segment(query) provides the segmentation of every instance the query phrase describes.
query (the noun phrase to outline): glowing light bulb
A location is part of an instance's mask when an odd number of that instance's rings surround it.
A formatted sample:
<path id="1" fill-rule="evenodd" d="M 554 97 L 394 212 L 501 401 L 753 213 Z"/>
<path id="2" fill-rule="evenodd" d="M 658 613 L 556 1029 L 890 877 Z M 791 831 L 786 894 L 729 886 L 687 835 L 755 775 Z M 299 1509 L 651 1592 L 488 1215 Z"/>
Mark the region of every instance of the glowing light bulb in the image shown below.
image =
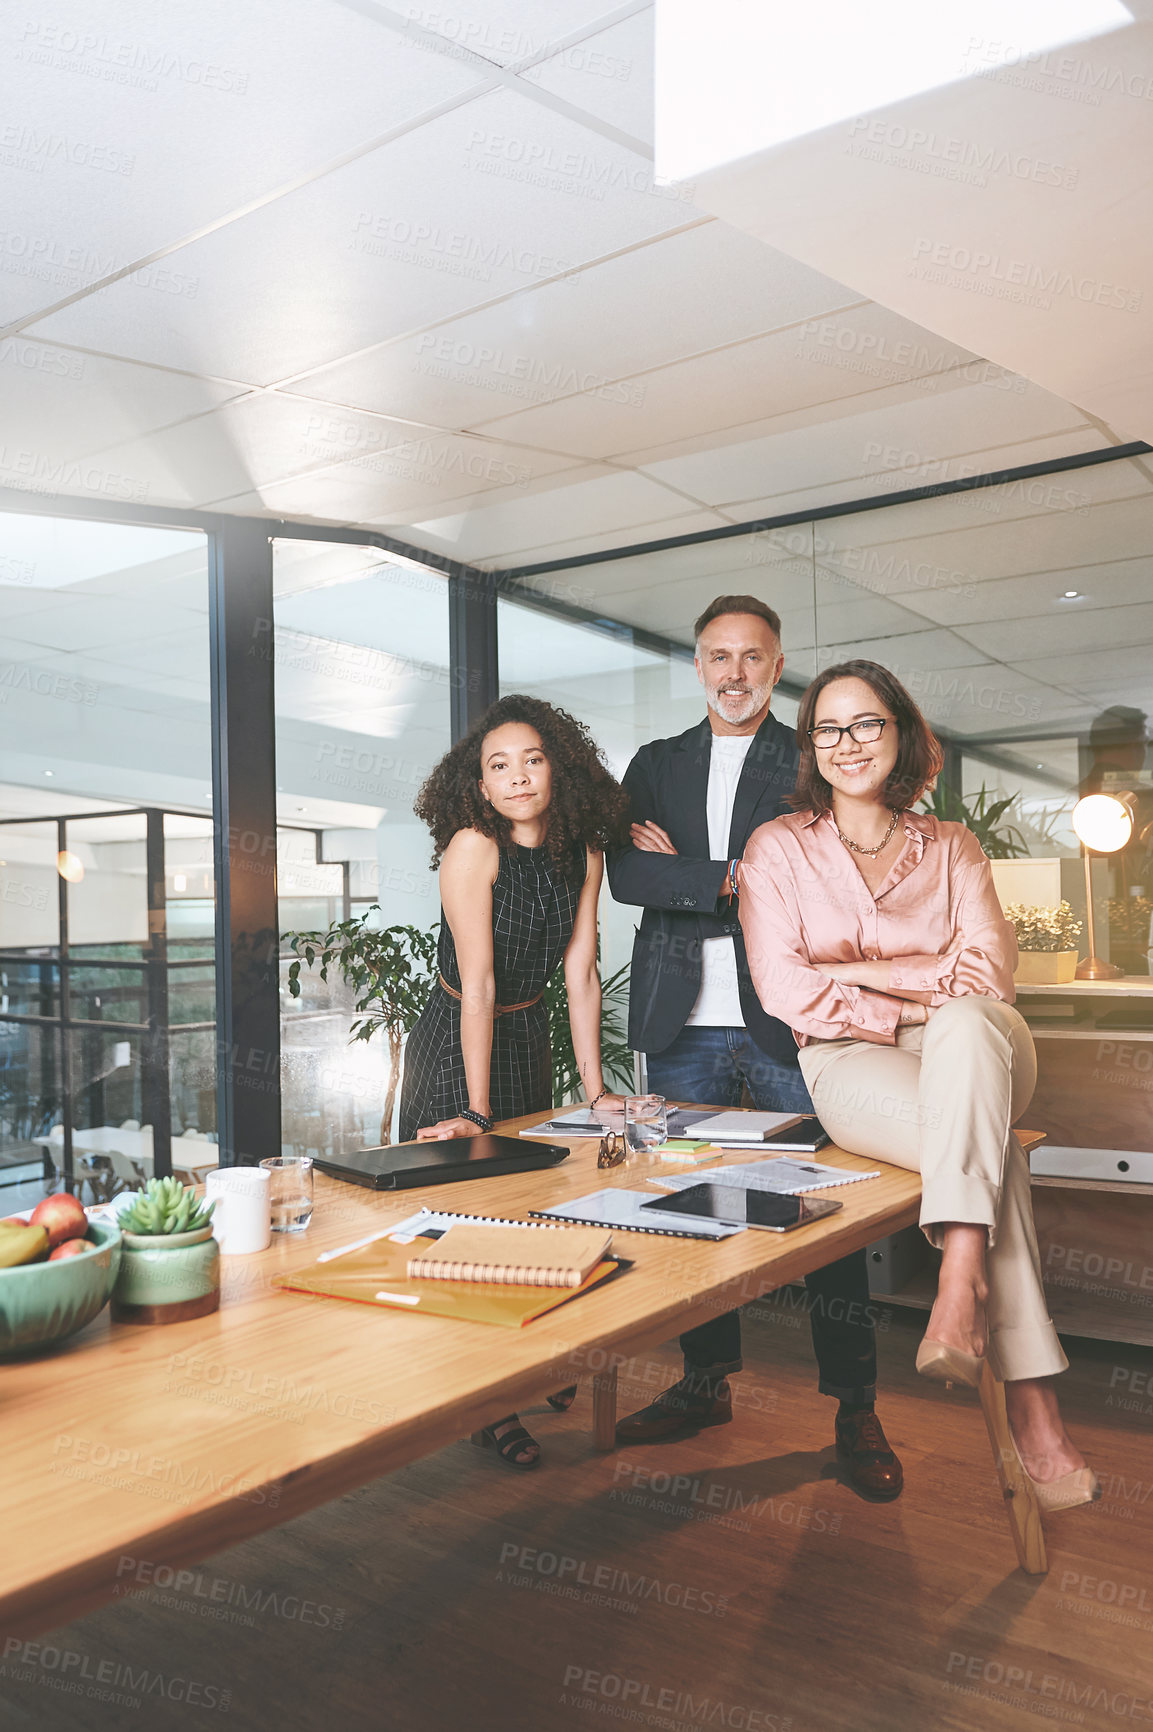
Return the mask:
<path id="1" fill-rule="evenodd" d="M 1100 853 L 1113 853 L 1127 844 L 1132 834 L 1133 826 L 1132 815 L 1127 805 L 1110 795 L 1096 794 L 1083 797 L 1074 808 L 1072 815 L 1072 827 L 1079 838 L 1088 848 Z"/>

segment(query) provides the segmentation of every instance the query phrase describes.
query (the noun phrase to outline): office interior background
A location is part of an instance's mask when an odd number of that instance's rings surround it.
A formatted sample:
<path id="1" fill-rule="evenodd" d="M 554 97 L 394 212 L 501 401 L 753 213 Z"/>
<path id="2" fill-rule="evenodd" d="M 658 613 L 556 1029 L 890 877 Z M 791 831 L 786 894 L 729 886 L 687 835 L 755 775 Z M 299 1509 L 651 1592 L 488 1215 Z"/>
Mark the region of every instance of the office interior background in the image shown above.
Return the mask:
<path id="1" fill-rule="evenodd" d="M 1029 857 L 1077 859 L 1069 812 L 1096 764 L 1149 787 L 1143 720 L 1151 698 L 1153 470 L 1139 432 L 912 318 L 708 210 L 727 201 L 755 232 L 783 170 L 767 151 L 760 204 L 746 165 L 670 181 L 653 164 L 652 10 L 573 4 L 395 13 L 371 4 L 201 12 L 168 41 L 131 8 L 9 26 L 21 103 L 8 146 L 9 223 L 0 257 L 4 384 L 0 842 L 2 1157 L 15 1178 L 73 1163 L 73 1134 L 168 1115 L 172 1135 L 224 1136 L 225 1159 L 359 1143 L 372 1133 L 387 1070 L 381 1045 L 347 1046 L 347 1003 L 311 982 L 294 1002 L 271 966 L 253 979 L 252 934 L 315 928 L 380 903 L 380 921 L 430 926 L 439 914 L 427 836 L 410 810 L 419 785 L 458 729 L 500 691 L 543 695 L 588 723 L 618 775 L 643 740 L 680 731 L 700 714 L 690 622 L 715 593 L 752 590 L 781 612 L 787 669 L 775 706 L 787 722 L 811 673 L 850 654 L 877 658 L 904 678 L 947 746 L 946 783 L 967 801 L 1012 799 L 1001 823 Z M 1002 101 L 1001 132 L 910 140 L 912 122 L 854 117 L 785 148 L 793 171 L 826 177 L 830 133 L 872 204 L 1027 196 L 1046 224 L 1080 215 L 1094 163 L 1063 164 L 1060 185 L 1002 148 L 1002 133 L 1029 108 L 1017 85 L 968 77 L 947 98 Z M 1148 972 L 1150 884 L 1102 860 L 1097 926 L 1131 972 Z M 1136 289 L 1088 303 L 1108 343 L 1139 338 L 1148 314 Z M 606 898 L 601 914 L 604 972 L 626 963 L 633 918 Z M 1033 290 L 1032 324 L 1089 312 L 1052 283 Z M 971 267 L 972 287 L 995 290 L 1004 261 Z M 970 294 L 987 323 L 1015 301 Z M 678 69 L 669 53 L 668 130 L 675 122 Z M 180 138 L 195 139 L 195 174 L 183 171 Z"/>
<path id="2" fill-rule="evenodd" d="M 375 1142 L 388 1075 L 383 1042 L 349 1044 L 350 997 L 308 973 L 291 996 L 287 935 L 360 914 L 427 929 L 440 917 L 428 835 L 411 810 L 421 782 L 455 737 L 501 692 L 532 692 L 585 721 L 619 776 L 640 744 L 701 719 L 691 622 L 716 594 L 753 592 L 780 612 L 786 667 L 773 710 L 790 724 L 811 675 L 850 655 L 876 659 L 906 682 L 946 749 L 941 788 L 975 823 L 995 803 L 1002 899 L 1088 907 L 1073 807 L 1085 791 L 1126 791 L 1136 817 L 1133 843 L 1090 863 L 1096 954 L 1122 971 L 1127 993 L 1088 1012 L 1042 1003 L 1033 1019 L 1050 1081 L 1042 1102 L 1067 1142 L 1148 1152 L 1153 938 L 1153 435 L 1150 370 L 1153 281 L 1147 201 L 1153 47 L 1144 0 L 914 9 L 804 8 L 597 0 L 249 0 L 175 8 L 62 0 L 0 21 L 12 83 L 0 144 L 0 1195 L 10 1208 L 68 1182 L 95 1196 L 175 1166 L 191 1142 L 215 1141 L 224 1163 Z M 1053 1315 L 1145 1381 L 1153 1332 L 1140 1294 L 1117 1298 L 1058 1266 Z M 1141 1268 L 1149 1187 L 1134 1186 L 1085 1240 L 1104 1267 L 1116 1234 Z M 627 965 L 636 915 L 603 896 L 602 975 Z M 980 1708 L 925 1725 L 1004 1725 L 989 1689 Z M 1041 1245 L 1047 1259 L 1069 1218 L 1051 1190 Z M 843 1679 L 845 1726 L 874 1721 Z M 994 1641 L 974 1612 L 964 1664 Z M 1118 1648 L 1110 1662 L 1132 1693 L 1134 1666 Z M 854 51 L 825 57 L 832 28 Z"/>

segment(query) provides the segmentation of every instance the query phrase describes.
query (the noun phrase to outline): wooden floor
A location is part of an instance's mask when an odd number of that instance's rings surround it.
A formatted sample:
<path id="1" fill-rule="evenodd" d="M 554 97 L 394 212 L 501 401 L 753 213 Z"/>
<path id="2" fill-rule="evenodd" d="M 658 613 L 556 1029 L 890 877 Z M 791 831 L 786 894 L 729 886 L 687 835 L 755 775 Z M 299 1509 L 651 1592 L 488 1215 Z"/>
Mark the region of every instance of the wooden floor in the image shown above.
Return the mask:
<path id="1" fill-rule="evenodd" d="M 1056 1724 L 1125 1728 L 1153 1723 L 1153 1392 L 1153 1351 L 1071 1342 L 1072 1371 L 1061 1381 L 1067 1420 L 1106 1485 L 1102 1504 L 1048 1519 L 1051 1574 L 1034 1581 L 1016 1571 L 975 1396 L 925 1384 L 911 1370 L 924 1316 L 891 1310 L 880 1334 L 883 1420 L 906 1465 L 907 1491 L 896 1505 L 870 1506 L 837 1480 L 831 1445 L 834 1404 L 816 1395 L 807 1323 L 784 1294 L 746 1312 L 746 1371 L 736 1383 L 738 1415 L 731 1427 L 604 1457 L 591 1453 L 587 1389 L 569 1415 L 533 1414 L 548 1462 L 532 1475 L 514 1475 L 464 1442 L 197 1567 L 184 1580 L 152 1579 L 148 1559 L 120 1560 L 126 1599 L 23 1648 L 9 1642 L 0 1667 L 0 1727 L 77 1731 L 129 1726 L 148 1731 L 223 1723 L 239 1732 L 450 1732 L 454 1728 L 552 1732 L 610 1722 L 688 1732 L 737 1727 L 748 1732 L 988 1732 Z M 679 1369 L 674 1346 L 621 1370 L 621 1411 L 643 1403 Z"/>

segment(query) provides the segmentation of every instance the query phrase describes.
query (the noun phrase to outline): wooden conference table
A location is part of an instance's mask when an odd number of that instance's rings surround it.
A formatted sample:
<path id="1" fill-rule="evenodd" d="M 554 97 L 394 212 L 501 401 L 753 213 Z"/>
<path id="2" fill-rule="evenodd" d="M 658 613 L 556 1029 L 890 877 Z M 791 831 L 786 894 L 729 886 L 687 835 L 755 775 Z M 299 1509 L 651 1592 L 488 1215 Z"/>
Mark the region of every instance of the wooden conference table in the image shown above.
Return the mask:
<path id="1" fill-rule="evenodd" d="M 317 1176 L 314 1222 L 306 1234 L 278 1237 L 264 1254 L 222 1259 L 222 1309 L 211 1316 L 168 1326 L 110 1324 L 108 1312 L 56 1351 L 0 1365 L 5 1521 L 0 1557 L 0 1634 L 30 1637 L 112 1599 L 125 1557 L 173 1566 L 192 1564 L 465 1436 L 502 1414 L 592 1374 L 596 1442 L 611 1449 L 618 1363 L 917 1220 L 919 1175 L 885 1166 L 879 1179 L 838 1191 L 843 1210 L 786 1236 L 748 1231 L 718 1243 L 621 1232 L 615 1242 L 636 1264 L 622 1277 L 517 1331 L 286 1292 L 269 1279 L 405 1217 L 421 1204 L 512 1218 L 610 1184 L 642 1189 L 647 1166 L 596 1170 L 596 1143 L 585 1138 L 558 1168 L 402 1192 L 374 1192 Z M 982 1398 L 1020 1563 L 1037 1574 L 1046 1568 L 1037 1506 L 1006 1453 L 1003 1391 L 987 1374 Z M 829 1147 L 821 1161 L 860 1171 L 871 1164 Z M 532 1114 L 501 1128 L 516 1130 L 541 1118 Z"/>

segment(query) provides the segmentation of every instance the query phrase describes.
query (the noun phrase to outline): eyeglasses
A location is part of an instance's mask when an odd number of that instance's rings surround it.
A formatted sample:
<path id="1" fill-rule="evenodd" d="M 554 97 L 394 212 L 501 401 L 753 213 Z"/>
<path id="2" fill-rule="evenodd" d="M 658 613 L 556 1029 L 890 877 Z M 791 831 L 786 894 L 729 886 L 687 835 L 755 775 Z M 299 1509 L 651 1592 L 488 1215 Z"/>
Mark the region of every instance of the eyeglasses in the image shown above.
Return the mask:
<path id="1" fill-rule="evenodd" d="M 822 750 L 831 749 L 839 744 L 843 735 L 847 733 L 854 742 L 863 744 L 877 741 L 881 736 L 889 718 L 868 718 L 843 727 L 826 724 L 809 730 L 809 736 L 815 748 Z"/>
<path id="2" fill-rule="evenodd" d="M 614 1132 L 602 1137 L 599 1141 L 597 1163 L 598 1169 L 612 1168 L 624 1161 L 628 1151 L 623 1135 Z"/>

